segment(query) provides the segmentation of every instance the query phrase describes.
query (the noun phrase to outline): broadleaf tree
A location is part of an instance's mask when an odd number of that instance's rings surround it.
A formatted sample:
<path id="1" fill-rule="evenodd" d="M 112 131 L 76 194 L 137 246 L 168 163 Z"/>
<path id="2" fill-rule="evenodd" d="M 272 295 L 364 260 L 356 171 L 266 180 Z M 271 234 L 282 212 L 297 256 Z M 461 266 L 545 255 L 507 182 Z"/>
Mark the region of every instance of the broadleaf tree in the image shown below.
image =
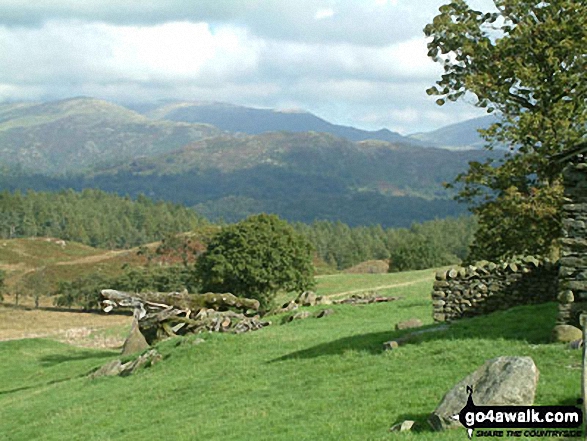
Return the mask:
<path id="1" fill-rule="evenodd" d="M 482 133 L 490 150 L 497 144 L 507 144 L 510 148 L 502 158 L 470 163 L 469 171 L 459 175 L 451 185 L 459 189 L 457 198 L 468 203 L 479 220 L 479 227 L 471 253 L 470 259 L 507 257 L 517 254 L 549 254 L 560 230 L 560 208 L 562 201 L 561 171 L 563 166 L 550 160 L 552 155 L 568 150 L 585 141 L 587 120 L 587 3 L 582 0 L 493 0 L 495 8 L 486 12 L 474 10 L 463 0 L 455 0 L 440 7 L 440 13 L 423 29 L 428 39 L 428 55 L 444 67 L 444 73 L 426 93 L 438 97 L 437 105 L 472 97 L 476 106 L 495 112 L 498 120 Z"/>
<path id="2" fill-rule="evenodd" d="M 313 249 L 310 243 L 287 223 L 274 215 L 260 214 L 248 218 L 236 224 L 226 226 L 210 240 L 206 251 L 198 258 L 195 268 L 197 276 L 201 282 L 202 292 L 230 292 L 238 296 L 258 299 L 265 310 L 269 306 L 279 290 L 300 292 L 314 287 Z"/>

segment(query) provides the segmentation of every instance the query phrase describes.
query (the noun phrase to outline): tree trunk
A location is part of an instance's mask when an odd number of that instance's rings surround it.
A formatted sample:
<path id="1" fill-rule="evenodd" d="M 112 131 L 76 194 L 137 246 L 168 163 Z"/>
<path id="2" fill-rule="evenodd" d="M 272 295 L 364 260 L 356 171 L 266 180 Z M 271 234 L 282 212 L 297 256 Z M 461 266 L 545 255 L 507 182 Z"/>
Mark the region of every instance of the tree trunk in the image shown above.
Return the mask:
<path id="1" fill-rule="evenodd" d="M 187 293 L 159 293 L 155 292 L 137 293 L 130 293 L 108 289 L 100 291 L 103 298 L 102 304 L 106 313 L 117 307 L 132 308 L 141 333 L 149 344 L 174 336 L 207 331 L 240 333 L 261 328 L 270 324 L 270 322 L 261 322 L 258 316 L 251 317 L 230 310 L 231 308 L 243 311 L 252 310 L 256 312 L 259 308 L 259 301 L 252 299 L 240 298 L 228 293 L 224 294 L 209 293 L 198 295 L 191 295 Z"/>

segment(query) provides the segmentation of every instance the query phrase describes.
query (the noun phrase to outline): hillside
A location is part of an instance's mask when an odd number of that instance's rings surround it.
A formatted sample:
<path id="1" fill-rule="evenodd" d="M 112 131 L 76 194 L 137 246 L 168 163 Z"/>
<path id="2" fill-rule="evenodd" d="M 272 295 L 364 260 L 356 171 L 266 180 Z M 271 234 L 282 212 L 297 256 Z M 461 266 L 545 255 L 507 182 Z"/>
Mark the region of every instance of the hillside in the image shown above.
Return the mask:
<path id="1" fill-rule="evenodd" d="M 467 436 L 464 428 L 435 434 L 425 421 L 448 389 L 489 359 L 504 355 L 532 356 L 540 372 L 535 405 L 575 405 L 581 378 L 581 351 L 570 351 L 564 345 L 548 343 L 556 314 L 556 303 L 525 307 L 452 323 L 447 330 L 424 334 L 392 351 L 383 351 L 382 343 L 411 332 L 393 330 L 394 324 L 412 317 L 421 318 L 426 329 L 432 328 L 430 289 L 434 273 L 428 270 L 410 273 L 375 275 L 370 284 L 364 276 L 345 275 L 320 278 L 317 293 L 334 296 L 359 284 L 366 288 L 381 286 L 379 293 L 403 297 L 395 302 L 363 306 L 333 305 L 333 315 L 280 324 L 283 316 L 272 316 L 273 325 L 244 335 L 204 334 L 194 338 L 168 340 L 156 346 L 164 360 L 129 377 L 87 378 L 88 373 L 118 357 L 118 350 L 77 348 L 47 339 L 32 339 L 0 342 L 0 349 L 11 362 L 0 365 L 0 433 L 9 433 L 12 440 L 138 439 L 213 440 L 367 440 L 409 439 L 422 441 L 461 440 Z M 389 434 L 389 427 L 408 418 L 417 422 L 411 434 Z M 321 307 L 307 309 L 315 314 Z"/>
<path id="2" fill-rule="evenodd" d="M 171 153 L 152 158 L 142 158 L 123 165 L 102 170 L 70 184 L 77 188 L 90 186 L 135 195 L 139 193 L 196 207 L 197 211 L 212 219 L 236 220 L 253 213 L 273 212 L 291 221 L 338 220 L 353 225 L 381 224 L 385 226 L 408 226 L 413 222 L 461 214 L 466 209 L 447 199 L 451 196 L 441 185 L 466 169 L 468 161 L 483 159 L 487 153 L 478 151 L 453 152 L 440 149 L 423 149 L 377 141 L 353 142 L 324 133 L 301 133 L 276 132 L 257 135 L 238 136 L 228 135 L 202 140 Z"/>
<path id="3" fill-rule="evenodd" d="M 29 188 L 47 190 L 96 188 L 134 197 L 144 194 L 154 199 L 160 199 L 195 207 L 199 213 L 213 220 L 234 221 L 255 213 L 264 212 L 275 213 L 290 221 L 339 220 L 350 225 L 408 226 L 415 222 L 463 214 L 467 209 L 448 199 L 452 196 L 443 187 L 443 182 L 447 182 L 466 169 L 468 161 L 482 161 L 487 151 L 467 151 L 457 152 L 430 148 L 426 149 L 377 141 L 352 142 L 329 134 L 312 132 L 307 133 L 274 132 L 258 135 L 224 135 L 200 140 L 170 153 L 148 158 L 138 158 L 116 166 L 97 168 L 91 173 L 61 177 L 35 176 L 19 174 L 0 176 L 0 188 L 10 189 Z"/>
<path id="4" fill-rule="evenodd" d="M 134 107 L 139 111 L 143 111 L 145 115 L 153 119 L 183 122 L 211 124 L 221 129 L 229 132 L 251 134 L 259 134 L 267 132 L 284 131 L 300 133 L 313 131 L 327 133 L 353 141 L 359 141 L 369 139 L 374 139 L 392 142 L 401 142 L 413 145 L 420 143 L 385 129 L 374 131 L 366 131 L 352 127 L 333 124 L 308 112 L 296 110 L 284 111 L 272 109 L 253 108 L 224 103 L 192 102 L 172 102 L 159 105 L 145 105 Z"/>
<path id="5" fill-rule="evenodd" d="M 108 164 L 124 160 L 168 152 L 195 140 L 218 134 L 218 129 L 204 124 L 175 123 L 168 121 L 153 121 L 144 116 L 125 108 L 105 101 L 89 98 L 74 98 L 66 100 L 44 103 L 20 103 L 0 105 L 0 164 L 5 167 L 18 167 L 31 172 L 55 174 L 75 173 L 98 164 Z"/>
<path id="6" fill-rule="evenodd" d="M 434 131 L 414 134 L 409 136 L 410 139 L 416 140 L 430 146 L 455 150 L 462 149 L 482 149 L 486 143 L 478 132 L 478 130 L 487 128 L 496 121 L 496 117 L 492 115 L 488 115 L 443 127 Z"/>
<path id="7" fill-rule="evenodd" d="M 256 109 L 249 122 L 253 125 L 267 120 L 281 131 L 256 134 L 228 133 L 209 125 L 155 118 L 180 118 L 182 112 L 211 110 L 207 105 L 179 103 L 139 108 L 145 115 L 108 102 L 89 98 L 76 98 L 57 102 L 4 104 L 0 109 L 0 190 L 23 190 L 52 191 L 70 188 L 78 190 L 92 187 L 136 198 L 141 194 L 194 207 L 203 215 L 214 220 L 235 221 L 253 213 L 266 212 L 275 213 L 290 221 L 338 220 L 351 225 L 408 226 L 412 223 L 464 213 L 466 208 L 449 200 L 451 195 L 441 186 L 466 169 L 468 161 L 482 161 L 487 154 L 483 151 L 450 151 L 433 148 L 424 148 L 404 143 L 370 139 L 359 141 L 348 140 L 373 137 L 371 132 L 356 136 L 334 131 L 339 135 L 321 131 L 297 132 L 297 130 L 330 130 L 336 126 L 322 121 L 316 126 L 316 117 L 306 113 L 287 113 Z M 213 105 L 218 109 L 248 112 L 237 106 Z M 302 123 L 303 117 L 315 122 L 309 125 Z M 230 121 L 231 116 L 223 115 L 223 120 Z"/>
<path id="8" fill-rule="evenodd" d="M 135 265 L 144 264 L 146 259 L 137 255 L 138 249 L 122 250 L 106 250 L 94 248 L 74 242 L 48 238 L 28 238 L 24 239 L 0 239 L 0 269 L 6 273 L 6 285 L 9 292 L 13 292 L 13 287 L 23 279 L 38 271 L 42 271 L 48 288 L 55 288 L 58 282 L 64 280 L 71 280 L 92 273 L 98 273 L 106 275 L 116 275 L 121 274 L 123 265 Z M 150 244 L 149 248 L 156 248 L 158 244 Z"/>

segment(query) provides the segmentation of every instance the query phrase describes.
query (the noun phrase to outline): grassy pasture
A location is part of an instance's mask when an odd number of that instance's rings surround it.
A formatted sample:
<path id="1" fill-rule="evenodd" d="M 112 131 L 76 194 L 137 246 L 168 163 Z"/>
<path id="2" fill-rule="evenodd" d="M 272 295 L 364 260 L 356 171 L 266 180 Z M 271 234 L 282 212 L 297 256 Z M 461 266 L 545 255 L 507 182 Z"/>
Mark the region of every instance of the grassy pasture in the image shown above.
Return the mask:
<path id="1" fill-rule="evenodd" d="M 431 327 L 431 271 L 376 275 L 339 275 L 319 278 L 317 292 L 322 295 L 379 288 L 379 292 L 404 297 L 396 302 L 360 306 L 342 305 L 332 306 L 336 314 L 320 319 L 311 318 L 279 326 L 281 316 L 273 318 L 274 326 L 243 335 L 204 334 L 205 344 L 191 345 L 192 338 L 167 340 L 157 347 L 164 356 L 163 362 L 125 378 L 86 379 L 87 372 L 117 357 L 117 351 L 79 348 L 46 339 L 34 339 L 0 342 L 0 438 L 10 440 L 162 440 L 465 440 L 465 429 L 440 434 L 431 432 L 425 420 L 449 388 L 488 359 L 502 355 L 530 355 L 541 370 L 536 405 L 574 404 L 580 393 L 581 353 L 548 341 L 558 308 L 553 304 L 523 307 L 453 323 L 448 331 L 424 335 L 392 352 L 382 352 L 381 343 L 410 331 L 394 331 L 396 322 L 415 316 Z M 389 433 L 390 426 L 405 419 L 417 420 L 415 431 L 405 434 Z M 315 312 L 324 307 L 309 308 Z"/>

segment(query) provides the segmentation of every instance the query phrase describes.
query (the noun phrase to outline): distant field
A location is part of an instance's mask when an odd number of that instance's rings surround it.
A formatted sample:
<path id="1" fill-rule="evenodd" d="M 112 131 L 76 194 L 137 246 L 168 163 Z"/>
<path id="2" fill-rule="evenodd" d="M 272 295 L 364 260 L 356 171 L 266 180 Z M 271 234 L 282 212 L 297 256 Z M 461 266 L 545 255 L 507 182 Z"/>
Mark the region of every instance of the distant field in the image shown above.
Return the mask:
<path id="1" fill-rule="evenodd" d="M 135 264 L 144 260 L 136 255 L 137 249 L 125 250 L 106 250 L 94 248 L 74 242 L 62 241 L 50 238 L 27 238 L 21 239 L 0 240 L 0 270 L 6 271 L 7 277 L 6 284 L 10 288 L 22 278 L 34 271 L 43 268 L 45 276 L 50 286 L 54 287 L 59 280 L 69 280 L 93 272 L 100 272 L 104 274 L 119 274 L 124 263 Z M 157 245 L 151 243 L 150 248 Z"/>
<path id="2" fill-rule="evenodd" d="M 420 271 L 412 271 L 400 273 L 372 274 L 342 274 L 319 276 L 317 278 L 318 284 L 316 293 L 319 295 L 336 297 L 347 293 L 388 290 L 392 288 L 398 288 L 425 281 L 431 284 L 434 278 L 434 270 L 422 270 Z"/>
<path id="3" fill-rule="evenodd" d="M 557 310 L 556 304 L 522 307 L 452 324 L 448 331 L 424 335 L 392 352 L 383 352 L 381 343 L 409 332 L 393 330 L 398 321 L 413 317 L 421 318 L 426 326 L 432 326 L 430 296 L 432 271 L 387 275 L 338 275 L 319 278 L 317 293 L 333 296 L 340 292 L 391 286 L 380 291 L 404 297 L 396 302 L 359 306 L 335 305 L 333 315 L 320 319 L 311 318 L 279 326 L 280 316 L 272 318 L 274 325 L 245 335 L 204 334 L 205 343 L 195 346 L 172 339 L 157 345 L 164 358 L 161 363 L 125 378 L 86 379 L 87 373 L 117 356 L 117 351 L 78 348 L 48 339 L 31 339 L 0 342 L 0 434 L 7 440 L 161 440 L 466 440 L 465 429 L 440 434 L 431 432 L 425 421 L 445 393 L 454 384 L 490 358 L 502 355 L 530 355 L 541 371 L 536 404 L 547 405 L 574 404 L 580 394 L 581 352 L 568 350 L 565 345 L 548 343 Z M 415 432 L 404 434 L 389 433 L 390 426 L 405 419 L 417 420 Z"/>

